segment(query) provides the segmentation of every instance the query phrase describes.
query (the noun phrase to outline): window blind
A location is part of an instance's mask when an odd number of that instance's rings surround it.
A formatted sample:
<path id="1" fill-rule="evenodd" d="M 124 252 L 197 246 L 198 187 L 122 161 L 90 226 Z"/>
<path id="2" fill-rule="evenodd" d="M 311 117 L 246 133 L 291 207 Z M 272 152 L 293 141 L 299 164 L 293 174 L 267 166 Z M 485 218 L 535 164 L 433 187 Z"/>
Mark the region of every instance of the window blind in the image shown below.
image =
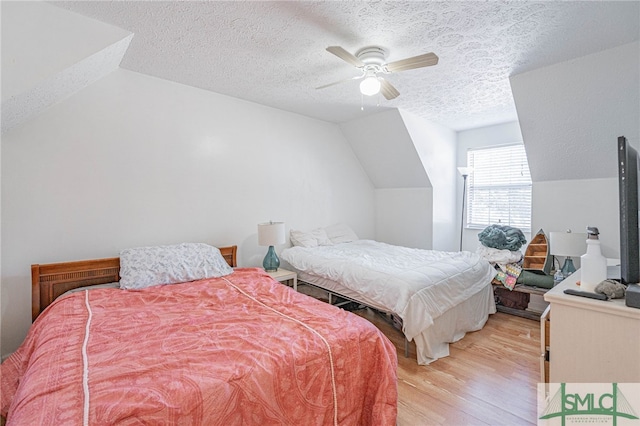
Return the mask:
<path id="1" fill-rule="evenodd" d="M 467 197 L 466 226 L 470 228 L 483 228 L 491 224 L 506 225 L 518 228 L 525 232 L 531 232 L 531 178 L 525 150 L 522 144 L 467 150 L 467 165 L 474 169 L 467 179 Z"/>

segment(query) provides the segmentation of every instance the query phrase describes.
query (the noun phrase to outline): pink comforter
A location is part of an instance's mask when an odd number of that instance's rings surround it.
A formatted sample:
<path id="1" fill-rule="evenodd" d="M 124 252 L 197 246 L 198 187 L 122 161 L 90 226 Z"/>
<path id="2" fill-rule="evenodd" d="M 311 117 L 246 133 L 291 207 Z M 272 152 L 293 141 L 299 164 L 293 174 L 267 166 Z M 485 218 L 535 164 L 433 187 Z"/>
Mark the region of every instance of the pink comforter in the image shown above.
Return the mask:
<path id="1" fill-rule="evenodd" d="M 313 425 L 317 424 L 372 425 L 395 425 L 397 408 L 396 349 L 378 329 L 362 318 L 295 292 L 272 279 L 260 269 L 237 269 L 226 277 L 132 291 L 100 289 L 77 293 L 59 298 L 36 320 L 22 346 L 1 365 L 1 411 L 11 425 L 149 424 L 158 425 Z"/>

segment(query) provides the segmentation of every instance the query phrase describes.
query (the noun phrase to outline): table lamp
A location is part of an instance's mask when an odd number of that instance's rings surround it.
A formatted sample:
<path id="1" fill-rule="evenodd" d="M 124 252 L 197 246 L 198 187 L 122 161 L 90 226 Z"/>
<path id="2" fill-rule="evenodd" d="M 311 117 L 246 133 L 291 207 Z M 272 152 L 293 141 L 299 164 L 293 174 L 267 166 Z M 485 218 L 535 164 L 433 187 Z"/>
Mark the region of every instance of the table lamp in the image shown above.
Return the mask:
<path id="1" fill-rule="evenodd" d="M 271 222 L 258 224 L 258 244 L 261 246 L 267 246 L 269 247 L 266 255 L 263 261 L 263 268 L 268 272 L 272 272 L 277 271 L 280 264 L 280 261 L 276 253 L 274 246 L 278 244 L 283 244 L 285 241 L 285 229 L 284 222 Z"/>
<path id="2" fill-rule="evenodd" d="M 576 269 L 573 263 L 572 257 L 580 256 L 586 252 L 586 241 L 587 237 L 586 233 L 574 233 L 569 230 L 565 232 L 550 232 L 550 253 L 555 256 L 566 256 L 561 271 L 565 278 L 572 274 Z"/>

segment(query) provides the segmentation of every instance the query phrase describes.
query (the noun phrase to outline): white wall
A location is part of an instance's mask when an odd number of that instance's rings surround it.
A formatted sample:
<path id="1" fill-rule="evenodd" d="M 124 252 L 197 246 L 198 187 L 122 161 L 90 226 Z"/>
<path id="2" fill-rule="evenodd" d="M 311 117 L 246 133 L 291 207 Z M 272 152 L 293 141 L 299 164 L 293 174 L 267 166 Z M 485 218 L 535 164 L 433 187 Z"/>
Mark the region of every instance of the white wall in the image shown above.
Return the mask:
<path id="1" fill-rule="evenodd" d="M 458 132 L 457 166 L 462 167 L 467 167 L 467 150 L 472 149 L 518 143 L 522 143 L 523 141 L 518 121 Z M 480 244 L 477 237 L 481 229 L 463 229 L 463 249 L 474 252 Z M 462 210 L 463 179 L 461 175 L 457 173 L 456 191 L 457 197 L 457 206 L 456 213 L 458 228 L 461 220 Z M 525 232 L 528 242 L 530 239 L 530 233 Z M 534 232 L 537 232 L 538 228 L 533 227 Z"/>
<path id="2" fill-rule="evenodd" d="M 432 206 L 433 192 L 432 188 L 404 188 L 386 189 L 375 189 L 375 239 L 390 244 L 417 248 L 432 249 L 433 221 L 433 210 Z"/>
<path id="3" fill-rule="evenodd" d="M 257 247 L 256 224 L 269 220 L 283 220 L 289 228 L 309 229 L 345 221 L 363 238 L 374 238 L 374 189 L 338 126 L 336 125 L 120 69 L 2 137 L 2 354 L 15 350 L 30 326 L 30 264 L 116 256 L 122 248 L 190 241 L 220 245 L 239 244 L 239 266 L 259 266 L 267 248 Z"/>
<path id="4" fill-rule="evenodd" d="M 618 181 L 616 177 L 606 179 L 586 179 L 538 182 L 533 183 L 532 200 L 535 207 L 532 214 L 532 222 L 535 229 L 543 228 L 547 234 L 553 231 L 563 231 L 570 229 L 574 232 L 586 232 L 586 226 L 597 226 L 600 232 L 601 250 L 605 257 L 620 258 L 619 202 Z M 579 267 L 579 259 L 575 259 L 576 267 Z"/>
<path id="5" fill-rule="evenodd" d="M 456 133 L 450 129 L 436 123 L 430 122 L 406 111 L 400 110 L 401 115 L 421 161 L 430 179 L 432 190 L 432 222 L 433 242 L 432 247 L 424 247 L 445 251 L 458 251 L 457 239 L 459 235 L 458 224 L 455 220 L 456 204 L 456 194 L 454 189 L 456 184 Z"/>

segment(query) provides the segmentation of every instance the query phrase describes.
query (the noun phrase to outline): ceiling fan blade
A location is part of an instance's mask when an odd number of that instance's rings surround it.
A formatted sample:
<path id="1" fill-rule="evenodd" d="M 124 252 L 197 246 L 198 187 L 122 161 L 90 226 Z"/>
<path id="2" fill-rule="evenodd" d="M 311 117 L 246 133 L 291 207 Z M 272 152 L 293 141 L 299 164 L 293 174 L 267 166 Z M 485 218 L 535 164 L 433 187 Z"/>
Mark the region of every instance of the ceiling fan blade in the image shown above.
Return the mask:
<path id="1" fill-rule="evenodd" d="M 379 79 L 381 83 L 381 88 L 380 90 L 382 94 L 387 100 L 391 100 L 394 99 L 400 95 L 398 91 L 391 83 L 386 80 L 382 78 L 379 78 Z"/>
<path id="2" fill-rule="evenodd" d="M 316 89 L 322 89 L 335 85 L 346 82 L 363 78 L 365 76 L 363 75 L 361 76 L 357 76 L 341 80 L 330 83 L 322 86 L 316 87 Z"/>
<path id="3" fill-rule="evenodd" d="M 438 56 L 433 53 L 427 53 L 421 55 L 401 60 L 388 63 L 384 66 L 388 72 L 398 72 L 418 68 L 436 65 L 439 59 Z"/>
<path id="4" fill-rule="evenodd" d="M 339 46 L 330 46 L 325 49 L 331 53 L 342 59 L 348 63 L 357 67 L 364 67 L 365 64 L 359 59 L 355 56 L 347 51 L 343 48 Z"/>

